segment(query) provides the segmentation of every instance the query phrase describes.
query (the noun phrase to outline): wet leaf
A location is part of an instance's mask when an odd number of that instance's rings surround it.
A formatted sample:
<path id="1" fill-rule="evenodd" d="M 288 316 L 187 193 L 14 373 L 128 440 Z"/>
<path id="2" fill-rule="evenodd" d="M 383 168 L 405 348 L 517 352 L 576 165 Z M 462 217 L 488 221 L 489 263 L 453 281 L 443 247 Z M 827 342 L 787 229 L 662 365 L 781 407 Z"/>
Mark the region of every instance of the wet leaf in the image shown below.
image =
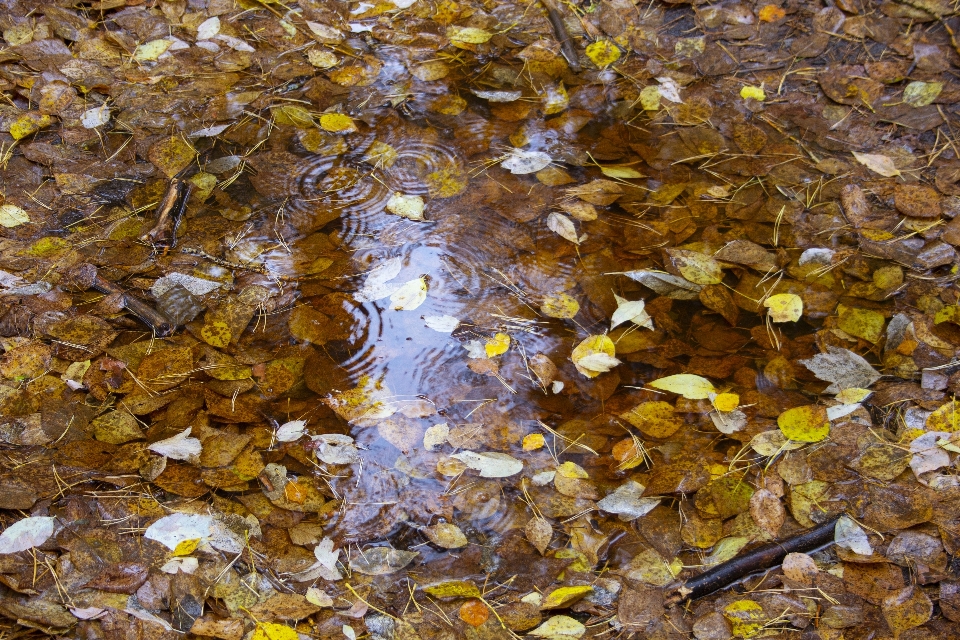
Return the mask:
<path id="1" fill-rule="evenodd" d="M 172 39 L 157 39 L 137 46 L 133 56 L 136 61 L 141 62 L 150 62 L 155 61 L 173 45 Z"/>
<path id="2" fill-rule="evenodd" d="M 305 420 L 293 420 L 280 425 L 275 433 L 275 437 L 278 442 L 290 442 L 298 440 L 304 433 L 306 422 Z"/>
<path id="3" fill-rule="evenodd" d="M 613 492 L 597 502 L 597 507 L 604 511 L 617 514 L 622 521 L 629 521 L 644 516 L 660 504 L 661 498 L 657 497 L 642 497 L 646 487 L 632 480 L 628 480 Z"/>
<path id="4" fill-rule="evenodd" d="M 740 93 L 741 97 L 746 100 L 750 99 L 760 101 L 765 101 L 766 95 L 763 86 L 752 86 L 748 85 L 741 88 Z"/>
<path id="5" fill-rule="evenodd" d="M 929 105 L 934 102 L 941 93 L 943 88 L 943 83 L 939 82 L 929 82 L 912 81 L 904 88 L 903 97 L 904 102 L 912 106 L 917 108 Z"/>
<path id="6" fill-rule="evenodd" d="M 392 213 L 401 217 L 417 221 L 424 220 L 423 214 L 425 206 L 423 198 L 416 195 L 407 195 L 400 193 L 395 193 L 391 197 L 386 206 L 387 210 Z"/>
<path id="7" fill-rule="evenodd" d="M 182 542 L 208 538 L 211 534 L 212 528 L 212 520 L 211 516 L 175 513 L 159 519 L 149 526 L 144 534 L 145 538 L 158 542 L 174 552 Z"/>
<path id="8" fill-rule="evenodd" d="M 460 528 L 453 524 L 449 523 L 440 523 L 436 525 L 425 527 L 421 530 L 428 539 L 433 543 L 441 547 L 448 549 L 453 549 L 463 547 L 468 544 L 468 540 Z"/>
<path id="9" fill-rule="evenodd" d="M 960 413 L 958 413 L 958 403 L 954 400 L 952 400 L 942 405 L 926 418 L 925 425 L 930 431 L 951 432 L 955 432 L 960 431 Z"/>
<path id="10" fill-rule="evenodd" d="M 356 132 L 358 130 L 352 118 L 344 114 L 338 113 L 326 113 L 320 116 L 319 123 L 320 127 L 324 130 L 333 133 L 343 134 Z"/>
<path id="11" fill-rule="evenodd" d="M 716 390 L 711 382 L 703 377 L 691 374 L 677 374 L 649 382 L 648 386 L 658 389 L 678 394 L 690 400 L 699 400 L 709 398 L 711 393 L 716 393 Z"/>
<path id="12" fill-rule="evenodd" d="M 929 620 L 933 613 L 933 603 L 920 586 L 913 585 L 905 588 L 891 595 L 884 598 L 881 608 L 885 619 L 890 628 L 894 633 L 894 638 L 899 638 L 903 632 L 921 626 Z"/>
<path id="13" fill-rule="evenodd" d="M 727 605 L 722 612 L 723 616 L 731 623 L 734 636 L 742 638 L 751 638 L 759 635 L 763 629 L 765 617 L 762 608 L 757 602 L 750 600 L 737 600 Z"/>
<path id="14" fill-rule="evenodd" d="M 171 136 L 161 140 L 150 147 L 148 156 L 151 162 L 169 178 L 173 177 L 193 162 L 196 156 L 196 150 L 181 136 Z"/>
<path id="15" fill-rule="evenodd" d="M 835 528 L 835 543 L 839 546 L 850 550 L 859 555 L 869 556 L 873 554 L 873 550 L 870 544 L 867 536 L 863 529 L 853 520 L 844 514 L 837 522 Z"/>
<path id="16" fill-rule="evenodd" d="M 738 394 L 732 393 L 721 393 L 712 398 L 712 403 L 717 410 L 725 413 L 733 411 L 740 405 L 740 398 Z"/>
<path id="17" fill-rule="evenodd" d="M 295 629 L 285 625 L 275 623 L 263 622 L 258 622 L 250 640 L 298 640 L 298 635 Z"/>
<path id="18" fill-rule="evenodd" d="M 483 29 L 475 27 L 469 27 L 449 26 L 446 31 L 446 35 L 455 45 L 460 44 L 483 44 L 490 40 L 493 34 Z"/>
<path id="19" fill-rule="evenodd" d="M 802 299 L 798 295 L 786 293 L 787 294 L 776 294 L 769 297 L 764 300 L 764 307 L 768 309 L 770 318 L 773 322 L 796 322 L 801 318 L 803 307 Z"/>
<path id="20" fill-rule="evenodd" d="M 645 300 L 629 301 L 615 294 L 614 295 L 618 307 L 611 317 L 611 330 L 624 323 L 629 321 L 639 326 L 652 330 L 654 330 L 653 320 L 645 310 Z"/>
<path id="21" fill-rule="evenodd" d="M 541 555 L 545 555 L 553 536 L 553 528 L 550 523 L 545 518 L 535 517 L 529 520 L 525 527 L 525 535 L 528 541 L 539 551 Z"/>
<path id="22" fill-rule="evenodd" d="M 484 346 L 484 350 L 487 358 L 495 357 L 504 354 L 509 350 L 511 342 L 510 336 L 504 333 L 497 333 L 491 338 L 487 340 Z"/>
<path id="23" fill-rule="evenodd" d="M 548 593 L 539 607 L 544 610 L 548 609 L 565 608 L 595 591 L 592 585 L 577 585 L 571 586 L 560 587 Z"/>
<path id="24" fill-rule="evenodd" d="M 586 627 L 575 619 L 562 615 L 558 615 L 552 617 L 536 628 L 528 632 L 528 635 L 554 640 L 580 638 L 586 631 Z"/>
<path id="25" fill-rule="evenodd" d="M 711 257 L 698 252 L 679 249 L 668 249 L 667 253 L 673 264 L 684 278 L 690 282 L 701 285 L 719 284 L 724 277 L 719 263 Z"/>
<path id="26" fill-rule="evenodd" d="M 21 519 L 8 526 L 0 535 L 0 554 L 11 554 L 26 550 L 43 545 L 54 533 L 56 526 L 56 517 L 33 516 Z"/>
<path id="27" fill-rule="evenodd" d="M 608 40 L 602 39 L 594 42 L 587 46 L 585 52 L 588 58 L 598 67 L 602 69 L 616 62 L 620 59 L 621 55 L 620 49 L 612 42 Z"/>
<path id="28" fill-rule="evenodd" d="M 813 358 L 799 361 L 818 378 L 833 383 L 826 389 L 826 393 L 838 393 L 846 389 L 860 388 L 865 389 L 880 379 L 881 375 L 862 357 L 847 349 L 828 345 L 826 353 L 817 354 Z M 865 398 L 861 398 L 853 402 L 858 402 Z"/>
<path id="29" fill-rule="evenodd" d="M 523 468 L 523 462 L 506 454 L 497 452 L 482 452 L 464 451 L 450 456 L 450 457 L 460 461 L 469 468 L 478 471 L 481 477 L 492 478 L 508 477 L 519 473 Z"/>
<path id="30" fill-rule="evenodd" d="M 459 609 L 458 617 L 472 627 L 478 627 L 484 623 L 489 618 L 490 612 L 488 606 L 478 599 L 471 599 L 461 605 Z"/>
<path id="31" fill-rule="evenodd" d="M 402 284 L 390 297 L 390 305 L 393 310 L 410 311 L 414 310 L 420 306 L 426 299 L 427 295 L 427 285 L 426 281 L 423 277 L 419 277 Z"/>
<path id="32" fill-rule="evenodd" d="M 423 587 L 424 591 L 434 597 L 439 598 L 469 598 L 478 597 L 482 595 L 476 584 L 470 581 L 460 580 L 450 580 L 428 585 Z"/>
<path id="33" fill-rule="evenodd" d="M 418 556 L 419 552 L 400 550 L 389 547 L 375 547 L 365 549 L 350 561 L 350 566 L 352 570 L 364 575 L 386 575 L 403 569 Z"/>
<path id="34" fill-rule="evenodd" d="M 7 203 L 0 206 L 0 223 L 3 227 L 12 228 L 30 222 L 29 216 L 25 210 L 15 205 Z"/>
<path id="35" fill-rule="evenodd" d="M 900 172 L 894 163 L 893 159 L 887 156 L 879 154 L 869 154 L 853 151 L 852 153 L 856 160 L 872 171 L 884 177 L 890 177 L 899 176 Z"/>
<path id="36" fill-rule="evenodd" d="M 86 110 L 81 117 L 81 125 L 87 129 L 94 129 L 108 123 L 110 119 L 110 110 L 107 104 L 103 105 Z"/>
<path id="37" fill-rule="evenodd" d="M 580 373 L 589 378 L 593 378 L 619 365 L 620 361 L 615 358 L 615 346 L 612 340 L 604 335 L 595 335 L 587 338 L 575 347 L 571 355 L 571 360 Z"/>
<path id="38" fill-rule="evenodd" d="M 683 421 L 675 415 L 673 406 L 668 403 L 659 401 L 641 403 L 631 410 L 619 416 L 638 429 L 646 435 L 655 438 L 667 438 L 674 434 L 682 426 Z"/>
<path id="39" fill-rule="evenodd" d="M 200 440 L 189 437 L 192 428 L 188 427 L 186 430 L 172 437 L 155 442 L 147 447 L 149 450 L 171 459 L 194 461 L 198 460 L 202 447 Z"/>
<path id="40" fill-rule="evenodd" d="M 576 299 L 562 292 L 545 297 L 541 305 L 540 310 L 544 315 L 555 318 L 567 319 L 576 316 L 580 309 L 580 305 Z"/>
<path id="41" fill-rule="evenodd" d="M 559 235 L 563 238 L 575 244 L 580 245 L 580 239 L 573 223 L 568 217 L 556 212 L 551 212 L 548 216 L 546 221 L 548 229 Z"/>
<path id="42" fill-rule="evenodd" d="M 777 420 L 778 425 L 783 435 L 795 442 L 817 442 L 826 438 L 830 431 L 830 424 L 827 418 L 826 411 L 823 407 L 814 405 L 808 405 L 789 409 L 780 414 Z"/>

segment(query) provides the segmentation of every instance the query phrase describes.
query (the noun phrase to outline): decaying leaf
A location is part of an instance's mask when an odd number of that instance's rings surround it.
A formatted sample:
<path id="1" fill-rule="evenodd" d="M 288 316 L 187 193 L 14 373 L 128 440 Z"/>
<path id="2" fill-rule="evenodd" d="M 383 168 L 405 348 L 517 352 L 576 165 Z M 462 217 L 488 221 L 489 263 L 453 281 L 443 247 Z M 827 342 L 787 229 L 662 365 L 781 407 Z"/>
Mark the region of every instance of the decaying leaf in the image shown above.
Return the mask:
<path id="1" fill-rule="evenodd" d="M 390 547 L 374 547 L 364 549 L 350 560 L 350 569 L 364 575 L 384 575 L 397 572 L 405 567 L 418 556 L 419 552 L 395 549 Z"/>
<path id="2" fill-rule="evenodd" d="M 513 476 L 523 470 L 523 462 L 509 455 L 497 452 L 480 452 L 464 451 L 450 456 L 464 463 L 468 468 L 478 471 L 481 477 L 496 478 Z"/>
<path id="3" fill-rule="evenodd" d="M 19 552 L 43 545 L 54 533 L 57 519 L 55 517 L 35 516 L 21 519 L 6 528 L 0 535 L 0 554 L 10 554 Z"/>

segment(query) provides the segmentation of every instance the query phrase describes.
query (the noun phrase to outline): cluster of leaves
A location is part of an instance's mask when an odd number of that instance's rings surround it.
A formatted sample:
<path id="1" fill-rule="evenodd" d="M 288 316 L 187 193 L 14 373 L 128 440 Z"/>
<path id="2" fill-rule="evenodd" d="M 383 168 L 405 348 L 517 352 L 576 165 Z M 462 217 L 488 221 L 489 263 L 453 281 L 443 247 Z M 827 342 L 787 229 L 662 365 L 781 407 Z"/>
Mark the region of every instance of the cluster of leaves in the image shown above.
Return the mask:
<path id="1" fill-rule="evenodd" d="M 960 290 L 955 286 L 960 240 L 956 10 L 938 0 L 808 3 L 534 3 L 503 1 L 129 0 L 42 3 L 9 0 L 1 17 L 0 201 L 0 614 L 18 626 L 61 637 L 198 635 L 226 640 L 501 638 L 681 637 L 950 637 L 960 619 L 960 406 Z M 833 548 L 788 558 L 740 588 L 679 607 L 663 595 L 671 584 L 840 514 Z M 179 179 L 190 184 L 175 247 L 152 247 L 150 231 Z M 129 313 L 132 294 L 180 329 L 160 339 Z"/>

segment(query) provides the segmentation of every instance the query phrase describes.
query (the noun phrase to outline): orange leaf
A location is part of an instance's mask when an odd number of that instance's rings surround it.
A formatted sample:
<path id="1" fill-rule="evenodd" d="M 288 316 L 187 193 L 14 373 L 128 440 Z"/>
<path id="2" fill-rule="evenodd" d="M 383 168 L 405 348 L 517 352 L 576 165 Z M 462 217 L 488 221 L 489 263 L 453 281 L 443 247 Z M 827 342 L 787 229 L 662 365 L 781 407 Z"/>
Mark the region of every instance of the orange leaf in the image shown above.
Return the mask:
<path id="1" fill-rule="evenodd" d="M 489 618 L 489 608 L 478 599 L 470 599 L 461 606 L 459 612 L 459 617 L 468 624 L 474 627 L 482 625 Z"/>
<path id="2" fill-rule="evenodd" d="M 759 19 L 764 22 L 775 22 L 782 19 L 787 15 L 784 9 L 776 5 L 769 4 L 762 7 L 759 12 Z"/>

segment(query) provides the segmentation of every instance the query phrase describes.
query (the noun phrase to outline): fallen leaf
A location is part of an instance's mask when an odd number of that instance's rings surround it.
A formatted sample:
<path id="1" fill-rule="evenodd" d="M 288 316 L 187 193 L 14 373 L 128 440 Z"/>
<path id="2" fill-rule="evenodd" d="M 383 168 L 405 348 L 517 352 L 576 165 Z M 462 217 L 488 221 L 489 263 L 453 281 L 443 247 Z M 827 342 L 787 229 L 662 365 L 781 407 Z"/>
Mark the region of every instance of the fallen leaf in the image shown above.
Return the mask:
<path id="1" fill-rule="evenodd" d="M 548 166 L 552 161 L 551 157 L 545 153 L 537 151 L 526 151 L 519 149 L 512 149 L 505 159 L 501 161 L 501 166 L 514 174 L 521 175 L 538 172 Z"/>
<path id="2" fill-rule="evenodd" d="M 192 428 L 189 427 L 182 432 L 172 437 L 159 441 L 155 442 L 147 447 L 150 450 L 161 455 L 174 460 L 197 461 L 202 450 L 202 446 L 199 439 L 189 437 Z"/>
<path id="3" fill-rule="evenodd" d="M 478 471 L 481 477 L 492 478 L 508 477 L 519 473 L 523 468 L 523 463 L 507 454 L 496 452 L 484 452 L 462 451 L 449 457 L 459 460 L 469 468 Z"/>
<path id="4" fill-rule="evenodd" d="M 578 371 L 583 375 L 589 378 L 593 378 L 619 365 L 620 361 L 615 358 L 615 346 L 612 340 L 604 335 L 593 335 L 584 340 L 572 351 L 571 360 Z"/>
<path id="5" fill-rule="evenodd" d="M 852 153 L 856 160 L 872 171 L 884 177 L 892 177 L 899 176 L 900 172 L 896 167 L 892 158 L 879 154 L 869 154 L 853 151 Z"/>
<path id="6" fill-rule="evenodd" d="M 621 56 L 621 50 L 612 42 L 605 39 L 601 39 L 592 43 L 586 47 L 585 52 L 588 58 L 598 67 L 602 69 L 618 61 Z"/>
<path id="7" fill-rule="evenodd" d="M 15 522 L 4 530 L 0 537 L 0 554 L 10 554 L 15 553 L 43 545 L 54 533 L 56 525 L 56 517 L 35 516 L 24 518 Z"/>
<path id="8" fill-rule="evenodd" d="M 365 549 L 349 562 L 352 570 L 364 575 L 384 575 L 396 572 L 404 568 L 418 556 L 419 552 L 400 550 L 389 547 L 376 547 Z"/>
<path id="9" fill-rule="evenodd" d="M 807 405 L 789 409 L 781 413 L 777 420 L 781 433 L 792 441 L 808 443 L 817 442 L 826 438 L 830 431 L 830 424 L 827 417 L 825 407 L 813 405 Z"/>
<path id="10" fill-rule="evenodd" d="M 386 204 L 386 208 L 389 212 L 404 218 L 417 221 L 424 220 L 423 214 L 425 206 L 423 198 L 417 195 L 406 195 L 398 192 L 393 194 Z"/>
<path id="11" fill-rule="evenodd" d="M 850 550 L 860 555 L 869 556 L 873 554 L 873 550 L 865 532 L 854 520 L 843 514 L 836 523 L 834 540 L 837 545 Z"/>
<path id="12" fill-rule="evenodd" d="M 647 386 L 657 389 L 678 394 L 689 400 L 708 399 L 711 393 L 716 393 L 716 390 L 710 381 L 700 376 L 689 374 L 676 374 L 649 382 Z"/>
<path id="13" fill-rule="evenodd" d="M 3 227 L 12 228 L 30 222 L 30 218 L 27 212 L 21 208 L 15 205 L 7 203 L 0 206 L 0 223 Z"/>
<path id="14" fill-rule="evenodd" d="M 769 309 L 769 315 L 771 320 L 778 323 L 787 322 L 797 322 L 801 317 L 803 309 L 803 302 L 799 295 L 785 293 L 772 295 L 765 299 L 763 304 L 765 308 Z"/>
<path id="15" fill-rule="evenodd" d="M 562 214 L 555 212 L 551 212 L 547 218 L 547 228 L 556 233 L 565 239 L 575 244 L 579 245 L 580 241 L 575 227 L 571 219 Z"/>

